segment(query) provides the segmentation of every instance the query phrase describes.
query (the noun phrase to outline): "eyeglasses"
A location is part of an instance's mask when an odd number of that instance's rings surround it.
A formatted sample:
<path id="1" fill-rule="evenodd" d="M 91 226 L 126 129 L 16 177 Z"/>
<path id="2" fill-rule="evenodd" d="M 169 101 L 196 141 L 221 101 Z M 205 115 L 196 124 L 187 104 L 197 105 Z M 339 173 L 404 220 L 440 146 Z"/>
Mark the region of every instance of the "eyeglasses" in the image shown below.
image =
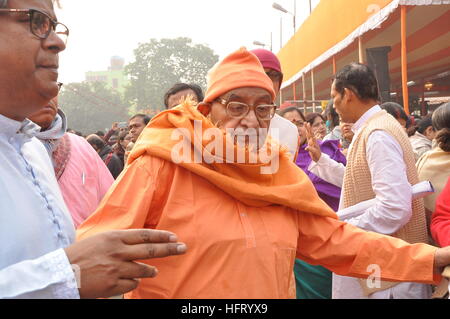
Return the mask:
<path id="1" fill-rule="evenodd" d="M 59 38 L 66 44 L 69 35 L 69 31 L 67 27 L 63 24 L 54 20 L 45 13 L 34 9 L 0 9 L 0 14 L 1 12 L 10 13 L 25 13 L 29 16 L 30 28 L 31 33 L 37 37 L 41 39 L 47 39 L 53 30 Z"/>
<path id="2" fill-rule="evenodd" d="M 229 102 L 224 99 L 220 98 L 216 100 L 218 102 L 226 107 L 227 115 L 233 118 L 238 118 L 240 119 L 246 117 L 249 113 L 251 108 L 248 104 L 237 102 Z M 258 119 L 266 121 L 268 120 L 272 120 L 275 115 L 276 110 L 276 106 L 272 104 L 261 104 L 263 105 L 253 106 L 256 115 Z"/>

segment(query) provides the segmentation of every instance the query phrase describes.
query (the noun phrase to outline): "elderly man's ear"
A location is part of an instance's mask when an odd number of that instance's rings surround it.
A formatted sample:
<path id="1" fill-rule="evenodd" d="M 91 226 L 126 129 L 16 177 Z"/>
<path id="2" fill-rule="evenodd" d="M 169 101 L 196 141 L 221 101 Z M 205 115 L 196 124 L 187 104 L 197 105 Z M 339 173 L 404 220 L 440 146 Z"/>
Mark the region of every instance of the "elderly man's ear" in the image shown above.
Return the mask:
<path id="1" fill-rule="evenodd" d="M 209 103 L 202 102 L 198 104 L 197 109 L 200 113 L 201 113 L 206 117 L 210 114 L 212 105 Z"/>

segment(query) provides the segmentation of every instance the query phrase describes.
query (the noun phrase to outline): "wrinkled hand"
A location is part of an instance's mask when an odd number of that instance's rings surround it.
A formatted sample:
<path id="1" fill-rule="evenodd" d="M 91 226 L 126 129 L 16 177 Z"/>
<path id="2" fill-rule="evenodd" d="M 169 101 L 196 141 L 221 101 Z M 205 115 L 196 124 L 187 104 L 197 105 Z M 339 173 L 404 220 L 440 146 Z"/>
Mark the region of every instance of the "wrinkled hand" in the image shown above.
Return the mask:
<path id="1" fill-rule="evenodd" d="M 80 268 L 80 297 L 88 299 L 97 298 L 106 298 L 126 293 L 137 288 L 140 278 L 154 278 L 158 272 L 156 268 L 148 265 L 135 262 L 137 260 L 144 260 L 184 254 L 187 249 L 185 244 L 177 243 L 177 237 L 172 233 L 164 231 L 148 230 L 128 230 L 103 233 L 81 241 L 65 249 L 68 258 L 71 264 Z"/>
<path id="2" fill-rule="evenodd" d="M 317 137 L 313 134 L 311 126 L 309 123 L 305 123 L 307 141 L 308 147 L 307 145 L 306 149 L 309 153 L 311 157 L 314 162 L 318 162 L 321 158 L 322 154 L 320 147 L 317 141 Z"/>

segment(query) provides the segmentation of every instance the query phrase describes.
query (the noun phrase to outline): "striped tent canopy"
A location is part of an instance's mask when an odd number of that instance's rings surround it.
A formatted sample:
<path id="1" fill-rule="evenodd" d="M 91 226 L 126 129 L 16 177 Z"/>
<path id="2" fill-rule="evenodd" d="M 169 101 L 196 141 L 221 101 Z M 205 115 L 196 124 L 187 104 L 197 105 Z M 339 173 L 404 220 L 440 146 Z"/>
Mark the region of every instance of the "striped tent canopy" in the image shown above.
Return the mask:
<path id="1" fill-rule="evenodd" d="M 301 100 L 312 100 L 312 69 L 314 81 L 315 100 L 329 100 L 332 79 L 335 71 L 352 62 L 358 62 L 363 51 L 363 60 L 367 61 L 365 55 L 365 49 L 390 46 L 389 64 L 392 98 L 401 101 L 402 87 L 401 46 L 401 13 L 400 6 L 406 6 L 406 15 L 407 29 L 406 35 L 408 82 L 410 97 L 450 97 L 450 0 L 360 0 L 356 1 L 340 0 L 322 0 L 311 15 L 278 54 L 285 74 L 285 80 L 282 86 L 282 101 Z M 304 86 L 307 94 L 303 97 Z"/>

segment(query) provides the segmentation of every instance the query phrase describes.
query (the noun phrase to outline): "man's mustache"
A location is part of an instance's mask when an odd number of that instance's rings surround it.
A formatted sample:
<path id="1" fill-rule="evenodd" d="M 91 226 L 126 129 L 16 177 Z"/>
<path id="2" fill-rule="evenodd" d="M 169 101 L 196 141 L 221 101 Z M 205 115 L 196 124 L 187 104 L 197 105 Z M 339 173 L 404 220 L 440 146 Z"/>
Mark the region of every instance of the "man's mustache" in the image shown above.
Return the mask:
<path id="1" fill-rule="evenodd" d="M 227 132 L 233 137 L 256 137 L 263 136 L 267 135 L 268 130 L 267 129 L 263 129 L 259 128 L 261 129 L 228 129 Z"/>

